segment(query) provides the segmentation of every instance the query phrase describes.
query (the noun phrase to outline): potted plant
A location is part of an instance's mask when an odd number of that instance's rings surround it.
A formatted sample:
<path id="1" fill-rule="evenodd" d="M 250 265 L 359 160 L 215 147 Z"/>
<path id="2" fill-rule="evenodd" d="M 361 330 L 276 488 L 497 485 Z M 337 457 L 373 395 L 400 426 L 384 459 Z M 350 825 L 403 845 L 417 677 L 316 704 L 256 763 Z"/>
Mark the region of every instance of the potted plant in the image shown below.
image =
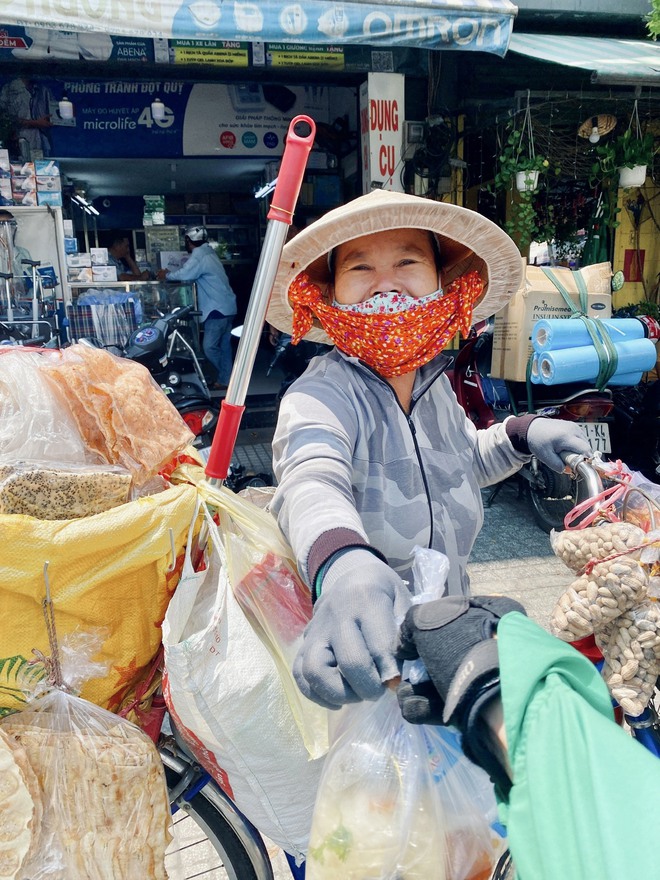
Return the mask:
<path id="1" fill-rule="evenodd" d="M 646 179 L 647 167 L 652 162 L 654 150 L 654 140 L 652 132 L 647 132 L 643 135 L 634 132 L 631 126 L 623 134 L 618 137 L 614 143 L 615 160 L 619 175 L 619 186 L 625 188 L 643 185 Z"/>
<path id="2" fill-rule="evenodd" d="M 531 119 L 526 112 L 525 122 L 521 128 L 511 127 L 497 159 L 497 169 L 493 185 L 494 191 L 507 191 L 512 193 L 508 220 L 504 225 L 508 233 L 515 239 L 522 254 L 527 252 L 532 241 L 547 240 L 552 224 L 551 217 L 541 217 L 539 194 L 542 176 L 550 169 L 549 159 L 535 151 L 531 129 Z"/>
<path id="3" fill-rule="evenodd" d="M 509 134 L 502 150 L 498 158 L 498 167 L 494 182 L 496 190 L 510 189 L 514 182 L 518 192 L 534 191 L 538 188 L 540 173 L 548 170 L 550 163 L 546 157 L 535 153 L 533 145 L 525 146 L 523 134 L 520 130 L 512 129 Z"/>

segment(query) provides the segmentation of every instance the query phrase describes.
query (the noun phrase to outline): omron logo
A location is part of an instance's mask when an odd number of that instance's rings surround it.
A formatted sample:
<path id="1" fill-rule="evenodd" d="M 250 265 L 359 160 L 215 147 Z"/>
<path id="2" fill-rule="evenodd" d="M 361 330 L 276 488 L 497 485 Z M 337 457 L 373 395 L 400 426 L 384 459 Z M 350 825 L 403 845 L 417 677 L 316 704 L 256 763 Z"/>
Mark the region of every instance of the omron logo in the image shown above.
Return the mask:
<path id="1" fill-rule="evenodd" d="M 606 305 L 603 303 L 595 303 L 591 305 L 591 309 L 599 311 L 605 309 Z"/>

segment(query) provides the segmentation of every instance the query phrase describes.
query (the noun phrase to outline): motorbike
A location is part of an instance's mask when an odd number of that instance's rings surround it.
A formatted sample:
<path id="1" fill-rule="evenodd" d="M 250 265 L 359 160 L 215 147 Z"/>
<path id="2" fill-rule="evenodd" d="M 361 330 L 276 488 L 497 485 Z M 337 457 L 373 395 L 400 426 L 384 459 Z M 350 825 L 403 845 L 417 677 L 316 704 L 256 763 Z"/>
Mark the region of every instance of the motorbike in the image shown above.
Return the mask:
<path id="1" fill-rule="evenodd" d="M 198 449 L 210 446 L 219 417 L 219 406 L 213 402 L 201 365 L 193 347 L 180 328 L 183 322 L 194 316 L 193 306 L 177 307 L 171 312 L 156 319 L 150 324 L 134 331 L 121 351 L 121 355 L 143 365 L 168 397 L 195 436 L 193 444 Z M 95 339 L 78 339 L 82 344 L 97 345 Z"/>
<path id="2" fill-rule="evenodd" d="M 306 340 L 302 340 L 296 345 L 291 344 L 291 335 L 281 333 L 275 346 L 272 358 L 267 369 L 268 376 L 276 366 L 285 374 L 277 394 L 278 403 L 291 385 L 304 373 L 311 360 L 315 357 L 327 353 L 332 346 Z"/>
<path id="3" fill-rule="evenodd" d="M 612 443 L 620 458 L 626 462 L 631 470 L 641 472 L 650 482 L 658 482 L 660 478 L 660 380 L 656 380 L 631 387 L 622 387 L 613 391 L 614 417 L 612 428 Z"/>
<path id="4" fill-rule="evenodd" d="M 510 415 L 525 412 L 576 422 L 585 433 L 593 450 L 606 454 L 612 453 L 612 439 L 620 434 L 610 430 L 615 420 L 613 393 L 611 389 L 599 390 L 579 383 L 552 386 L 532 385 L 528 388 L 527 383 L 493 379 L 489 376 L 491 360 L 493 324 L 482 322 L 474 328 L 457 355 L 453 367 L 447 374 L 460 405 L 477 428 L 487 428 Z M 521 493 L 526 490 L 536 522 L 546 532 L 563 529 L 564 516 L 577 504 L 578 485 L 572 475 L 556 473 L 533 456 L 531 461 L 523 466 L 517 476 Z M 503 484 L 499 483 L 485 502 L 488 507 L 493 503 Z"/>

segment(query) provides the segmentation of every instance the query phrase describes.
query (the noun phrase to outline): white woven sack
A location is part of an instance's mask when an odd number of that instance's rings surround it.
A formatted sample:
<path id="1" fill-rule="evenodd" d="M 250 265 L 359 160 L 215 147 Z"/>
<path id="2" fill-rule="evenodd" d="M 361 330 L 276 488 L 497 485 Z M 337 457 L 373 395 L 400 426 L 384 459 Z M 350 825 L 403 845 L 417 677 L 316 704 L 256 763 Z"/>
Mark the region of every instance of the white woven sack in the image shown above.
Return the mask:
<path id="1" fill-rule="evenodd" d="M 308 760 L 308 754 L 290 709 L 272 657 L 253 630 L 234 597 L 227 577 L 224 550 L 218 529 L 207 514 L 209 533 L 206 571 L 194 572 L 190 556 L 192 529 L 182 575 L 166 614 L 162 629 L 165 654 L 165 695 L 174 720 L 200 761 L 212 773 L 258 830 L 296 858 L 305 856 L 323 759 Z"/>

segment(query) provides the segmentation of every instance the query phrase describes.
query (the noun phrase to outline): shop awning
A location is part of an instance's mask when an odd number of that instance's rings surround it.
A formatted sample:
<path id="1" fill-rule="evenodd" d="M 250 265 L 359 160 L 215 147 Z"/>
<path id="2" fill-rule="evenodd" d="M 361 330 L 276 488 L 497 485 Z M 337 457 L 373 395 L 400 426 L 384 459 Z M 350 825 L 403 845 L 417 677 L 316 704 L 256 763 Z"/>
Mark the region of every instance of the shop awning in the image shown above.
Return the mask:
<path id="1" fill-rule="evenodd" d="M 515 33 L 511 36 L 509 51 L 539 60 L 592 71 L 591 82 L 606 84 L 660 85 L 660 43 L 649 40 L 627 40 L 608 38 L 527 34 Z"/>
<path id="2" fill-rule="evenodd" d="M 502 56 L 506 53 L 517 8 L 510 0 L 384 0 L 378 3 L 353 0 L 192 0 L 102 0 L 54 3 L 49 0 L 4 0 L 0 14 L 3 24 L 29 28 L 48 28 L 70 32 L 91 32 L 152 38 L 187 39 L 198 41 L 242 41 L 295 44 L 406 46 L 419 48 L 486 51 Z"/>

